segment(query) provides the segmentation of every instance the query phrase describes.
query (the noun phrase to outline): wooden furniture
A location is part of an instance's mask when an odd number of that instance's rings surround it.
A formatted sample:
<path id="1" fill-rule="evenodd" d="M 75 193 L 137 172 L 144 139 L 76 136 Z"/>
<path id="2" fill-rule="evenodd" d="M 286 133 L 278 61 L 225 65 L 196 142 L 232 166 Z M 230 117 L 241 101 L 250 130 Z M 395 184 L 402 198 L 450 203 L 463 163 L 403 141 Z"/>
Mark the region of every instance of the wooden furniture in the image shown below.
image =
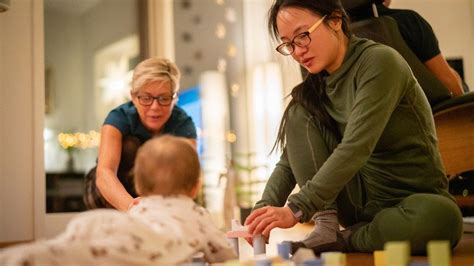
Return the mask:
<path id="1" fill-rule="evenodd" d="M 465 216 L 474 216 L 474 187 L 472 181 L 474 178 L 474 102 L 462 105 L 452 107 L 434 114 L 434 118 L 439 142 L 439 147 L 445 169 L 447 176 L 451 179 L 450 184 L 450 191 L 455 197 L 458 205 Z M 463 177 L 457 177 L 465 173 L 464 180 L 455 180 Z M 472 171 L 468 176 L 468 171 Z M 470 177 L 470 181 L 465 179 Z"/>
<path id="2" fill-rule="evenodd" d="M 60 212 L 76 212 L 85 210 L 85 206 L 83 202 L 83 187 L 84 173 L 79 173 L 71 172 L 61 173 L 46 173 L 46 209 L 47 213 Z"/>
<path id="3" fill-rule="evenodd" d="M 446 172 L 448 176 L 454 176 L 474 169 L 474 102 L 449 108 L 434 114 L 435 123 L 439 142 L 439 147 Z"/>
<path id="4" fill-rule="evenodd" d="M 370 8 L 373 12 L 373 17 L 369 18 L 364 18 L 351 24 L 351 29 L 357 36 L 367 38 L 387 45 L 398 51 L 408 63 L 413 73 L 426 95 L 432 110 L 439 143 L 439 148 L 443 162 L 448 178 L 454 178 L 468 171 L 474 171 L 474 92 L 467 93 L 461 96 L 451 97 L 449 91 L 425 66 L 418 58 L 406 43 L 399 31 L 398 24 L 392 17 L 386 16 L 378 16 L 377 9 L 375 3 L 380 3 L 380 1 L 372 0 L 341 0 L 342 4 L 349 14 L 353 13 L 358 14 L 362 9 L 366 10 Z M 474 195 L 456 195 L 461 208 L 467 208 L 474 209 Z"/>

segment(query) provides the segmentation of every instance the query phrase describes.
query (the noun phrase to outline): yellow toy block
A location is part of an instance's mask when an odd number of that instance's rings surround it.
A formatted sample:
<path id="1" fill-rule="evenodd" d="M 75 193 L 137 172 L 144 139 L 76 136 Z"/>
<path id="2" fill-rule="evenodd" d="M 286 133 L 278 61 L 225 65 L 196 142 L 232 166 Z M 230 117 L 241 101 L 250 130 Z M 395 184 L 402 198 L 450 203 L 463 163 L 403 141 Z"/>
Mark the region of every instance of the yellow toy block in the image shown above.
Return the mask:
<path id="1" fill-rule="evenodd" d="M 345 266 L 346 264 L 346 254 L 345 254 L 341 252 L 323 252 L 320 257 L 324 263 L 325 266 Z"/>
<path id="2" fill-rule="evenodd" d="M 373 255 L 374 259 L 374 265 L 377 266 L 387 266 L 386 255 L 385 256 L 385 251 L 381 250 L 376 250 L 378 251 L 374 251 Z"/>
<path id="3" fill-rule="evenodd" d="M 392 241 L 394 242 L 389 242 L 385 243 L 384 247 L 386 259 L 387 266 L 407 266 L 409 262 L 410 258 L 410 246 L 409 242 L 405 241 Z"/>
<path id="4" fill-rule="evenodd" d="M 230 260 L 228 261 L 227 261 L 222 265 L 226 266 L 253 266 L 254 264 L 253 262 L 249 261 Z M 221 265 L 223 264 L 219 264 Z"/>
<path id="5" fill-rule="evenodd" d="M 448 241 L 429 241 L 427 245 L 428 261 L 430 266 L 450 266 L 451 264 L 451 256 L 450 245 Z"/>

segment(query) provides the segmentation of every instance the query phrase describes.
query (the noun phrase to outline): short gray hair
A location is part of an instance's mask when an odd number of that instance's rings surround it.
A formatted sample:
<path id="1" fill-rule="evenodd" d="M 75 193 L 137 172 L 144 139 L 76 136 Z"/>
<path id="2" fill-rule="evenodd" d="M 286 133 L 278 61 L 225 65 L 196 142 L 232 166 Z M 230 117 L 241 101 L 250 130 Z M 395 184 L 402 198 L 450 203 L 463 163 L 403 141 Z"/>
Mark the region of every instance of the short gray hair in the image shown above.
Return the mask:
<path id="1" fill-rule="evenodd" d="M 179 84 L 181 75 L 179 70 L 176 64 L 167 59 L 154 57 L 145 60 L 141 62 L 135 67 L 132 81 L 131 92 L 132 94 L 136 94 L 142 87 L 151 82 L 164 80 L 163 81 L 169 80 L 173 94 L 179 92 Z"/>

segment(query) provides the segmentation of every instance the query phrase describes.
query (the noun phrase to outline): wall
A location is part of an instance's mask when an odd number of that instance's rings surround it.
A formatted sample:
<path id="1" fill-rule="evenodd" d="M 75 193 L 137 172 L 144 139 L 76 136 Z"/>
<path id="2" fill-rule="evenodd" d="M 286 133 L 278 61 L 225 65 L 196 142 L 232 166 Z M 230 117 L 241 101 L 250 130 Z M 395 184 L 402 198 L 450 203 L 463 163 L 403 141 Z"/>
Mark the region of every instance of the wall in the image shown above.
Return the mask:
<path id="1" fill-rule="evenodd" d="M 82 18 L 83 28 L 83 38 L 88 41 L 84 43 L 84 62 L 83 66 L 84 80 L 84 94 L 86 98 L 84 101 L 88 107 L 92 107 L 96 105 L 94 97 L 94 56 L 99 50 L 113 43 L 133 34 L 138 34 L 138 0 L 102 0 L 99 4 L 84 14 Z M 87 131 L 92 129 L 99 130 L 104 118 L 98 118 L 93 108 L 84 108 L 83 115 L 86 119 L 85 123 L 85 127 Z"/>
<path id="2" fill-rule="evenodd" d="M 48 218 L 45 214 L 45 185 L 43 155 L 44 100 L 44 73 L 43 0 L 16 0 L 11 2 L 11 9 L 5 13 L 0 13 L 0 151 L 0 243 L 6 242 L 30 240 L 36 237 L 50 236 L 61 230 L 68 218 L 61 215 L 52 215 Z M 121 17 L 137 10 L 127 5 L 130 1 L 123 0 L 116 8 L 125 10 L 114 14 L 117 21 L 122 21 Z M 109 31 L 111 39 L 120 38 L 113 33 L 123 31 L 128 31 L 131 27 L 118 27 L 118 29 Z M 102 10 L 112 9 L 115 2 L 109 0 Z M 103 43 L 91 42 L 92 48 L 100 48 Z M 111 18 L 97 14 L 94 18 L 106 20 Z M 96 28 L 95 36 L 101 36 L 100 28 Z"/>
<path id="3" fill-rule="evenodd" d="M 134 34 L 138 35 L 138 6 L 137 1 L 125 0 L 101 0 L 81 12 L 68 10 L 74 3 L 64 3 L 55 8 L 45 9 L 45 58 L 51 102 L 50 112 L 46 115 L 45 126 L 49 129 L 45 146 L 46 171 L 51 172 L 59 172 L 64 170 L 66 166 L 67 154 L 58 144 L 56 136 L 61 132 L 88 132 L 92 130 L 99 131 L 105 117 L 97 114 L 97 109 L 102 103 L 96 103 L 98 98 L 94 86 L 94 61 L 96 53 L 101 49 L 117 41 Z M 96 163 L 97 149 L 78 150 L 74 153 L 75 171 L 87 171 Z"/>
<path id="4" fill-rule="evenodd" d="M 474 91 L 474 20 L 473 16 L 474 12 L 474 1 L 469 0 L 392 0 L 391 8 L 411 9 L 416 11 L 424 17 L 431 25 L 439 41 L 441 50 L 445 57 L 450 58 L 457 58 L 462 57 L 464 60 L 464 67 L 465 79 L 471 91 Z"/>
<path id="5" fill-rule="evenodd" d="M 43 144 L 34 130 L 43 122 L 35 119 L 36 103 L 43 100 L 42 91 L 35 85 L 36 73 L 41 73 L 42 70 L 34 67 L 42 64 L 37 47 L 42 48 L 42 36 L 34 31 L 35 25 L 42 27 L 42 20 L 41 13 L 36 12 L 38 5 L 43 5 L 41 0 L 17 0 L 11 2 L 11 9 L 5 13 L 0 13 L 0 151 L 0 242 L 28 240 L 33 239 L 34 225 L 33 215 L 34 177 L 38 174 L 35 167 L 42 163 L 42 151 L 37 149 Z"/>
<path id="6" fill-rule="evenodd" d="M 282 110 L 283 92 L 282 79 L 289 77 L 287 65 L 283 65 L 283 69 L 276 63 L 278 56 L 271 43 L 266 27 L 265 15 L 271 4 L 271 0 L 242 0 L 226 1 L 204 0 L 183 0 L 174 2 L 175 55 L 176 61 L 183 74 L 181 84 L 184 89 L 191 86 L 200 85 L 204 106 L 207 95 L 215 95 L 209 106 L 203 107 L 203 115 L 207 115 L 216 121 L 217 116 L 224 126 L 215 132 L 217 126 L 215 121 L 211 127 L 205 123 L 209 119 L 203 118 L 202 139 L 204 144 L 203 169 L 205 174 L 206 196 L 212 204 L 207 206 L 212 212 L 220 210 L 222 186 L 227 182 L 220 182 L 220 175 L 228 168 L 231 158 L 234 165 L 239 165 L 239 169 L 252 169 L 250 170 L 239 170 L 240 181 L 247 182 L 268 178 L 277 156 L 270 158 L 268 154 L 275 138 Z M 225 78 L 211 82 L 199 84 L 201 75 L 206 72 L 205 79 L 211 77 L 208 71 L 220 72 Z M 202 86 L 211 83 L 224 85 L 224 95 L 220 94 L 222 87 Z M 255 185 L 249 186 L 255 196 L 261 191 Z M 220 148 L 213 151 L 211 142 Z M 209 110 L 220 113 L 205 114 Z M 230 103 L 224 109 L 220 109 L 225 103 Z M 283 78 L 280 73 L 287 74 Z M 291 88 L 293 85 L 284 84 Z M 228 136 L 235 136 L 234 140 Z"/>
<path id="7" fill-rule="evenodd" d="M 243 13 L 243 1 L 188 0 L 186 1 L 174 1 L 174 27 L 176 62 L 182 73 L 181 87 L 185 89 L 199 84 L 201 75 L 204 71 L 218 71 L 224 74 L 224 85 L 226 86 L 229 105 L 228 109 L 230 121 L 225 121 L 228 130 L 232 130 L 237 133 L 237 141 L 234 145 L 247 145 L 247 132 L 240 122 L 242 120 L 247 123 L 245 103 L 248 88 L 246 82 L 244 38 L 243 25 L 246 17 Z M 227 148 L 227 158 L 231 151 Z M 228 51 L 233 49 L 233 53 Z M 233 93 L 230 88 L 234 88 Z"/>
<path id="8" fill-rule="evenodd" d="M 66 152 L 60 147 L 56 137 L 60 132 L 84 132 L 86 129 L 84 124 L 86 119 L 83 112 L 84 108 L 84 96 L 85 92 L 84 88 L 83 59 L 83 40 L 82 21 L 80 16 L 61 12 L 54 10 L 45 10 L 44 20 L 45 28 L 44 36 L 45 40 L 45 67 L 46 71 L 49 108 L 48 112 L 45 117 L 45 127 L 49 129 L 46 134 L 45 147 L 45 167 L 47 172 L 55 172 L 62 171 L 66 165 Z"/>
<path id="9" fill-rule="evenodd" d="M 83 42 L 82 25 L 80 17 L 61 12 L 45 10 L 44 20 L 45 28 L 44 36 L 45 40 L 45 69 L 50 71 L 49 87 L 51 99 L 51 109 L 46 116 L 45 123 L 46 127 L 53 128 L 59 131 L 83 130 L 85 118 L 82 113 L 76 110 L 83 110 L 83 73 L 82 69 L 83 53 Z"/>

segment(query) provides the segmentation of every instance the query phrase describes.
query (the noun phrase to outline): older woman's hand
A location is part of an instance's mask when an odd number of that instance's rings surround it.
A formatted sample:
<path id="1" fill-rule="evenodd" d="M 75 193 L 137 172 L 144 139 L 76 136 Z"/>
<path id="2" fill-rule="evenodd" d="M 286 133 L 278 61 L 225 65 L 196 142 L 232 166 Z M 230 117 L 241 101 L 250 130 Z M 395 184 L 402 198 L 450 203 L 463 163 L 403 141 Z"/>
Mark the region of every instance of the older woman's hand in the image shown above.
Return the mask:
<path id="1" fill-rule="evenodd" d="M 267 206 L 258 209 L 252 212 L 246 219 L 245 223 L 248 227 L 248 232 L 253 235 L 257 235 L 262 234 L 268 242 L 269 235 L 271 230 L 276 227 L 281 228 L 290 228 L 294 226 L 298 221 L 293 215 L 291 211 L 288 207 L 277 207 Z"/>
<path id="2" fill-rule="evenodd" d="M 133 198 L 133 199 L 128 206 L 127 210 L 129 210 L 133 207 L 139 204 L 139 203 L 141 199 L 141 197 L 135 197 L 137 198 Z"/>

